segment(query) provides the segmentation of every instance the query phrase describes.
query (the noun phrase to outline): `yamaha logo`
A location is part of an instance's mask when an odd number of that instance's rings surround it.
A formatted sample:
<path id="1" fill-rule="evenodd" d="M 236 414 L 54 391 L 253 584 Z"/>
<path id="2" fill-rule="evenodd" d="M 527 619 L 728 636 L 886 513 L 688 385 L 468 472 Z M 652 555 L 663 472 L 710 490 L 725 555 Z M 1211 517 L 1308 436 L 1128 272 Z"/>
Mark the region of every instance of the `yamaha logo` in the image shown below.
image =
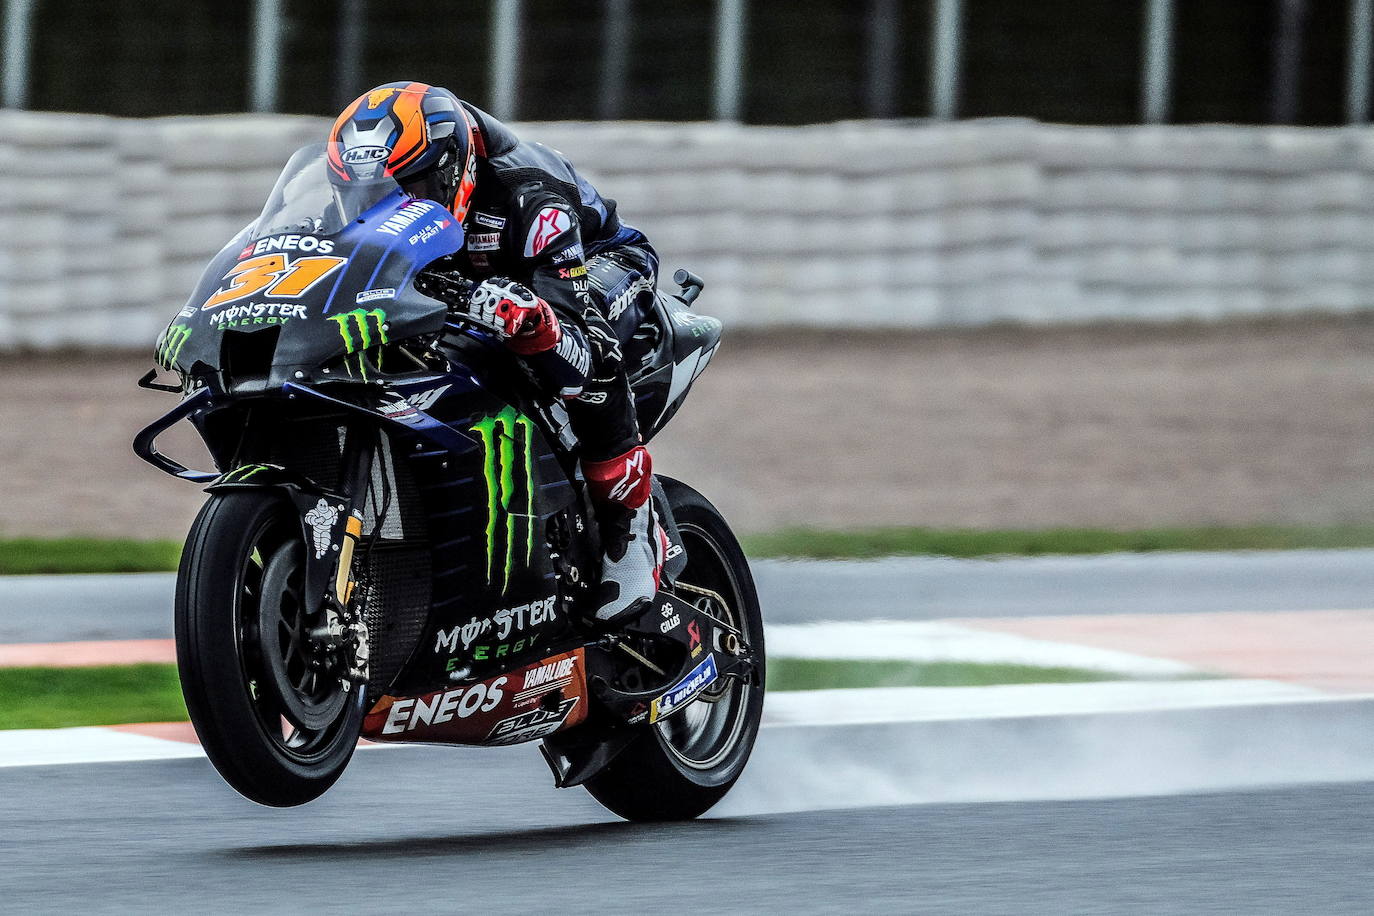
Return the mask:
<path id="1" fill-rule="evenodd" d="M 351 148 L 344 151 L 341 157 L 343 162 L 349 164 L 362 164 L 374 162 L 387 158 L 389 151 L 386 147 L 378 146 L 361 146 Z"/>

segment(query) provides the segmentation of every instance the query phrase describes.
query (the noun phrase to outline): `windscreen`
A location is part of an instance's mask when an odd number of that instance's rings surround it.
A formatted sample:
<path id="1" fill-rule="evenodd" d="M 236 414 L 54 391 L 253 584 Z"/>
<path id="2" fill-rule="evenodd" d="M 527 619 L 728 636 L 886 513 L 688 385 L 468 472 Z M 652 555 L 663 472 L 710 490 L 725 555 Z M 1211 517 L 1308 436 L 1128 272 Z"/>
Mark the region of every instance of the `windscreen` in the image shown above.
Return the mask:
<path id="1" fill-rule="evenodd" d="M 315 143 L 299 149 L 290 159 L 280 175 L 252 231 L 252 240 L 284 232 L 332 235 L 399 188 L 395 179 L 387 176 L 336 183 L 328 169 L 325 143 Z"/>
<path id="2" fill-rule="evenodd" d="M 413 288 L 415 274 L 433 261 L 463 249 L 464 231 L 449 211 L 434 201 L 412 198 L 392 178 L 332 181 L 323 143 L 297 151 L 281 174 L 261 215 L 210 261 L 187 302 L 163 336 L 159 358 L 164 366 L 186 373 L 192 370 L 229 373 L 222 378 L 266 376 L 272 386 L 301 380 L 343 358 L 356 357 L 353 371 L 362 375 L 361 352 L 443 330 L 447 313 L 445 305 Z"/>

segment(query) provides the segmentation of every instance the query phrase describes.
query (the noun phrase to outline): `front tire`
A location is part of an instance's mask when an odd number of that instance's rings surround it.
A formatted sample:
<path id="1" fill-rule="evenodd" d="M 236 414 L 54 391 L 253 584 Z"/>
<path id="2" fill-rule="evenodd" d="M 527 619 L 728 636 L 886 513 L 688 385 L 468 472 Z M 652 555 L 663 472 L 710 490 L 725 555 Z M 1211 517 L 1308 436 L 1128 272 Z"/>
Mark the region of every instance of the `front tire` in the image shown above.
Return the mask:
<path id="1" fill-rule="evenodd" d="M 306 550 L 297 511 L 279 491 L 244 489 L 212 494 L 190 530 L 179 568 L 175 607 L 177 658 L 183 693 L 194 728 L 211 762 L 229 785 L 252 801 L 275 807 L 297 806 L 318 797 L 340 777 L 356 746 L 364 710 L 364 690 L 345 690 L 338 679 L 313 666 L 304 632 L 323 623 L 301 595 Z"/>
<path id="2" fill-rule="evenodd" d="M 708 602 L 710 613 L 726 619 L 741 631 L 741 638 L 755 659 L 754 679 L 748 684 L 731 678 L 709 688 L 685 708 L 657 724 L 649 726 L 609 766 L 588 781 L 585 787 L 599 802 L 616 814 L 630 821 L 668 821 L 693 819 L 713 807 L 739 779 L 752 750 L 760 724 L 764 697 L 765 655 L 762 617 L 753 579 L 739 543 L 718 511 L 699 492 L 672 478 L 660 478 L 687 552 L 687 566 L 678 579 L 677 594 L 687 600 Z"/>

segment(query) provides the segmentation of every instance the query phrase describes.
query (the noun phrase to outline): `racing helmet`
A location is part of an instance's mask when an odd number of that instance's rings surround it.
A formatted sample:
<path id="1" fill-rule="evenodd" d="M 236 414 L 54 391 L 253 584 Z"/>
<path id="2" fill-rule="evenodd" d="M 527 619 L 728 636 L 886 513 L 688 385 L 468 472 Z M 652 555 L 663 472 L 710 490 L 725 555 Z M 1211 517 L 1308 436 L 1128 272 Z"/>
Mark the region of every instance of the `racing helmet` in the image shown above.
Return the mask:
<path id="1" fill-rule="evenodd" d="M 343 110 L 331 129 L 328 146 L 328 160 L 332 179 L 337 184 L 386 176 L 395 177 L 408 194 L 438 202 L 450 210 L 460 222 L 465 218 L 475 185 L 477 128 L 456 96 L 448 90 L 418 82 L 397 81 L 381 85 L 360 96 Z"/>

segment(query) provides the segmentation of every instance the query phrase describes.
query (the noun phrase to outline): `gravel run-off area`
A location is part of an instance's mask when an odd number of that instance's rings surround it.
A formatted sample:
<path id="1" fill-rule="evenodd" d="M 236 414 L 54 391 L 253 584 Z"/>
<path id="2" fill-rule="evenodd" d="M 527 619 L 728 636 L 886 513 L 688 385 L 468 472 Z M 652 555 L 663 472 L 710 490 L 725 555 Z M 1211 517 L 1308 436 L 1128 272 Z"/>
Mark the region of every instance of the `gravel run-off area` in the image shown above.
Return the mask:
<path id="1" fill-rule="evenodd" d="M 1170 525 L 1273 523 L 1321 524 L 1374 521 L 1374 319 L 1359 316 L 1267 322 L 1041 329 L 1003 328 L 916 333 L 820 332 L 759 335 L 727 332 L 721 351 L 668 429 L 652 445 L 656 470 L 688 481 L 713 499 L 740 531 L 761 531 L 785 525 L 840 527 L 895 525 L 990 528 L 1083 525 L 1123 528 Z M 175 403 L 175 396 L 139 390 L 134 381 L 152 364 L 148 354 L 9 355 L 0 360 L 0 462 L 6 486 L 0 536 L 82 534 L 181 538 L 204 496 L 195 486 L 166 477 L 134 457 L 128 445 L 136 430 Z M 165 451 L 200 462 L 203 454 L 188 424 L 181 435 L 164 437 Z"/>

